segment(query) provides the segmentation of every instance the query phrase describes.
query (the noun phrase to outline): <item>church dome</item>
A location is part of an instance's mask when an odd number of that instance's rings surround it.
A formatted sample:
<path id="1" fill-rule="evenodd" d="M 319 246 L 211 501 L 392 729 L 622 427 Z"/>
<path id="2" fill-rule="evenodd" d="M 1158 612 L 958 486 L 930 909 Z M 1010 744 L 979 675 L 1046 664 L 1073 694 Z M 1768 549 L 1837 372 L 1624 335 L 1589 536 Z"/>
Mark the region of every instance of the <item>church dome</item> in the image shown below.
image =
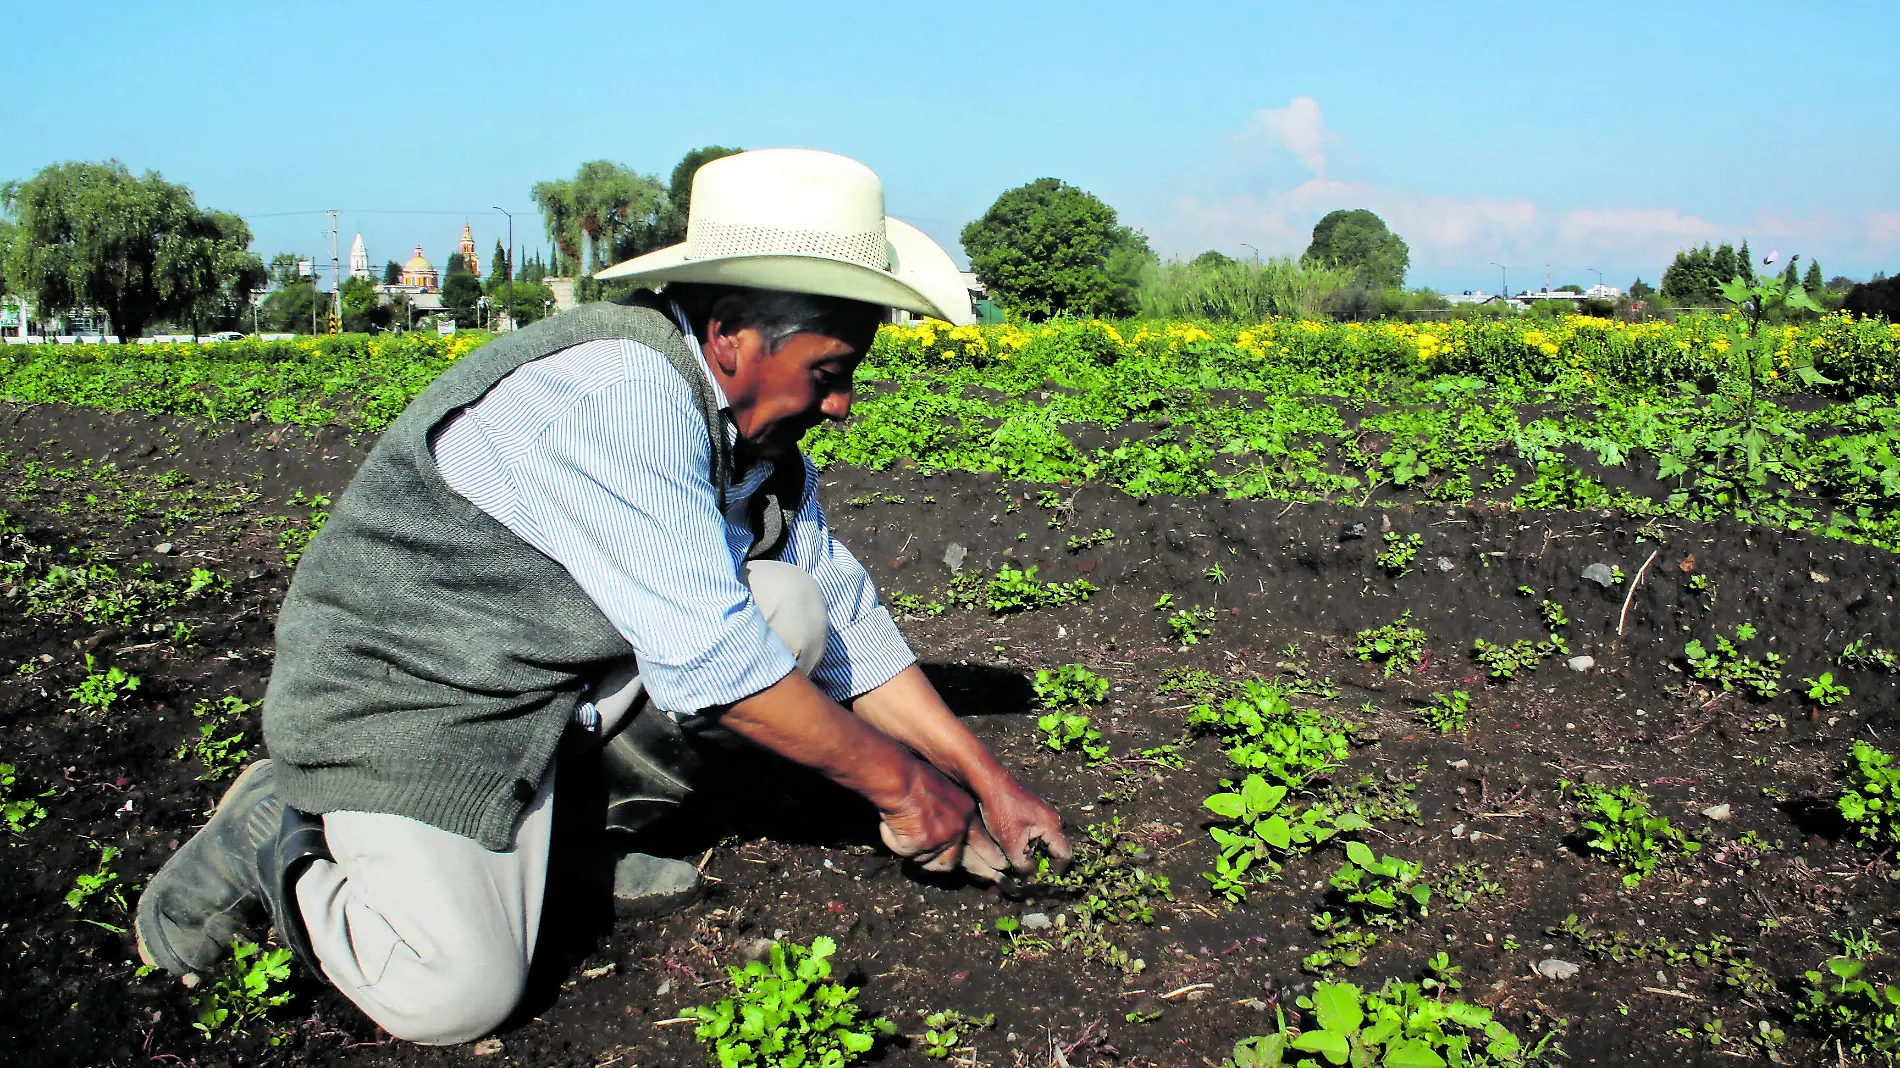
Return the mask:
<path id="1" fill-rule="evenodd" d="M 414 256 L 405 264 L 405 269 L 412 272 L 434 272 L 434 268 L 430 261 L 425 258 L 420 247 L 416 246 Z"/>

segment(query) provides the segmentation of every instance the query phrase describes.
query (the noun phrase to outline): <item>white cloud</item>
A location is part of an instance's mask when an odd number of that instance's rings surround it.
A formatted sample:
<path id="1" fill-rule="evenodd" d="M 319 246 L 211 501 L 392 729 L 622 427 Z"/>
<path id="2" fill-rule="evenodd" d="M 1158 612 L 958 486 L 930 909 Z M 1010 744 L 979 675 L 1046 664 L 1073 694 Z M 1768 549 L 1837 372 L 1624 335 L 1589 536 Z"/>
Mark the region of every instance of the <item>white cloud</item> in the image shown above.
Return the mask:
<path id="1" fill-rule="evenodd" d="M 1338 137 L 1326 128 L 1318 101 L 1310 96 L 1299 96 L 1283 107 L 1257 111 L 1237 138 L 1243 145 L 1252 142 L 1261 142 L 1290 151 L 1305 166 L 1319 175 L 1324 176 L 1327 161 L 1326 146 L 1336 141 Z"/>
<path id="2" fill-rule="evenodd" d="M 1867 233 L 1870 241 L 1877 246 L 1884 246 L 1900 242 L 1900 212 L 1874 212 L 1869 215 L 1867 222 Z"/>

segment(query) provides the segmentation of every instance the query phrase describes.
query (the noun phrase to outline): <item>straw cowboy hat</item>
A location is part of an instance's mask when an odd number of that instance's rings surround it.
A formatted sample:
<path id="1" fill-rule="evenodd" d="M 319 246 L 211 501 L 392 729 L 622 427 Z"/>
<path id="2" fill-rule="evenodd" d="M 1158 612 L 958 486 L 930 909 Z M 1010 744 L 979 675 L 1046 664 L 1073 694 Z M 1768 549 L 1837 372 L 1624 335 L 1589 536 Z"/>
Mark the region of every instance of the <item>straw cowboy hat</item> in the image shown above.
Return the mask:
<path id="1" fill-rule="evenodd" d="M 745 152 L 708 162 L 694 174 L 686 241 L 600 270 L 596 278 L 722 284 L 845 298 L 936 317 L 960 326 L 975 322 L 968 291 L 953 261 L 940 246 L 915 228 L 885 215 L 882 183 L 868 167 L 846 157 L 808 149 L 768 149 Z"/>

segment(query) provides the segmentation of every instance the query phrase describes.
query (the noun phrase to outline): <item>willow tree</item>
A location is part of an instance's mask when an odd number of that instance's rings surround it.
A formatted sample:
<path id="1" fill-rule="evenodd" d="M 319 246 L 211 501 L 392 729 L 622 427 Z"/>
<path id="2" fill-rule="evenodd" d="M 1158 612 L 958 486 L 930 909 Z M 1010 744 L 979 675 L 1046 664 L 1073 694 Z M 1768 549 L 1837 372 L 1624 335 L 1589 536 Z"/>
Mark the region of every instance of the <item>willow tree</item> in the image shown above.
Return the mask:
<path id="1" fill-rule="evenodd" d="M 578 260 L 582 274 L 590 275 L 605 264 L 607 256 L 635 255 L 647 250 L 657 232 L 658 216 L 665 203 L 665 190 L 655 176 L 638 174 L 626 167 L 603 159 L 582 164 L 573 178 L 539 182 L 532 187 L 531 196 L 541 213 L 548 233 L 564 254 Z"/>

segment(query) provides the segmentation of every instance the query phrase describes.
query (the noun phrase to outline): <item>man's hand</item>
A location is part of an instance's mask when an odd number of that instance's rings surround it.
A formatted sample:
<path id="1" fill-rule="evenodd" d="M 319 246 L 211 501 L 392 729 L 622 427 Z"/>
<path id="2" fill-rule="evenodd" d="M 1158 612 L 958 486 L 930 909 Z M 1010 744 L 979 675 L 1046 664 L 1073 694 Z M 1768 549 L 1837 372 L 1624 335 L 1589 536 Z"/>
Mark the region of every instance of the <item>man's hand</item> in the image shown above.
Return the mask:
<path id="1" fill-rule="evenodd" d="M 1005 775 L 983 792 L 979 799 L 982 823 L 1015 872 L 1023 876 L 1034 876 L 1037 865 L 1034 847 L 1038 841 L 1047 852 L 1056 871 L 1066 871 L 1074 852 L 1063 833 L 1061 817 L 1050 805 Z"/>
<path id="2" fill-rule="evenodd" d="M 899 798 L 879 805 L 882 817 L 879 831 L 884 844 L 896 854 L 917 861 L 925 870 L 948 872 L 961 865 L 972 833 L 983 834 L 975 801 L 968 793 L 928 765 L 913 758 L 907 771 L 907 788 Z"/>

